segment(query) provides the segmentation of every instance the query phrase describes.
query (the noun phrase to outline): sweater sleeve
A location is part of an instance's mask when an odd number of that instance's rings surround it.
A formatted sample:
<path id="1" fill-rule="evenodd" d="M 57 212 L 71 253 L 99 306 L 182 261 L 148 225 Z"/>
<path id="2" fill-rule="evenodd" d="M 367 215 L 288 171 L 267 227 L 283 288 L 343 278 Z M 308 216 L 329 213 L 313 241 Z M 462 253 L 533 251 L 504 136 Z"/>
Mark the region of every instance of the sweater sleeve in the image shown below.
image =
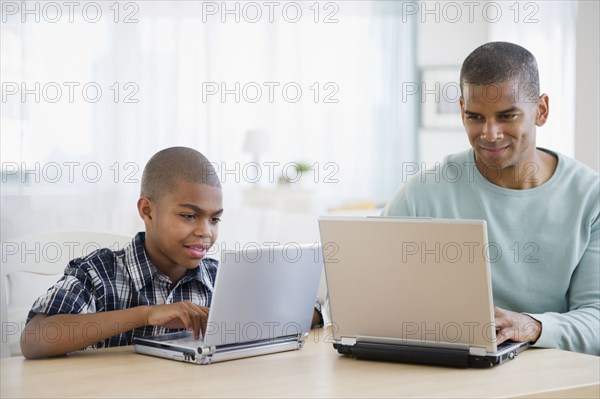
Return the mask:
<path id="1" fill-rule="evenodd" d="M 600 221 L 597 217 L 592 224 L 590 238 L 584 253 L 572 276 L 567 296 L 569 310 L 565 313 L 556 313 L 528 314 L 542 323 L 542 332 L 534 346 L 539 347 L 556 348 L 586 353 L 600 356 L 600 311 Z"/>

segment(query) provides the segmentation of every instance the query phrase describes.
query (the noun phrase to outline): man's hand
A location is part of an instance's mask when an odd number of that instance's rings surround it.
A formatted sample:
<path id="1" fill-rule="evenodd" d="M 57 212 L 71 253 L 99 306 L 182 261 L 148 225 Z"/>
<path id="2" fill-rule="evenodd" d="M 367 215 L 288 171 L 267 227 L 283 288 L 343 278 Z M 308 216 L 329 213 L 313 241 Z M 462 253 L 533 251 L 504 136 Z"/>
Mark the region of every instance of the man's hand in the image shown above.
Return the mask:
<path id="1" fill-rule="evenodd" d="M 497 345 L 509 339 L 516 342 L 536 342 L 541 333 L 542 327 L 540 322 L 525 314 L 510 311 L 497 307 L 494 308 L 494 313 L 496 325 L 496 331 Z"/>
<path id="2" fill-rule="evenodd" d="M 172 329 L 183 328 L 193 331 L 194 339 L 199 339 L 200 335 L 205 333 L 209 308 L 198 305 L 188 301 L 183 301 L 164 305 L 148 306 L 147 321 L 146 325 L 160 326 Z"/>

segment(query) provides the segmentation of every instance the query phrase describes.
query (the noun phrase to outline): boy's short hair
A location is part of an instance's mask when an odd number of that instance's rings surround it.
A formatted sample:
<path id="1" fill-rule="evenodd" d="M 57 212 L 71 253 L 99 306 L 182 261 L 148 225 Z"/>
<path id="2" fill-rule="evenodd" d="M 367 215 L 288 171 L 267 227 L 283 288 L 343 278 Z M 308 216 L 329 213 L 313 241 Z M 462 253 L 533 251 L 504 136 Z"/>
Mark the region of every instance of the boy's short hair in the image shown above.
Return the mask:
<path id="1" fill-rule="evenodd" d="M 182 180 L 220 188 L 221 184 L 213 166 L 205 156 L 199 152 L 191 148 L 185 147 L 172 147 L 160 151 L 151 157 L 144 169 L 142 178 L 140 195 L 154 201 L 158 201 L 166 193 L 170 191 L 177 181 Z"/>
<path id="2" fill-rule="evenodd" d="M 461 97 L 463 93 L 464 84 L 477 85 L 491 85 L 516 79 L 519 83 L 519 89 L 524 91 L 527 97 L 533 97 L 538 98 L 540 94 L 539 74 L 536 60 L 532 53 L 520 46 L 509 42 L 489 42 L 477 48 L 464 60 L 460 74 L 460 81 Z"/>

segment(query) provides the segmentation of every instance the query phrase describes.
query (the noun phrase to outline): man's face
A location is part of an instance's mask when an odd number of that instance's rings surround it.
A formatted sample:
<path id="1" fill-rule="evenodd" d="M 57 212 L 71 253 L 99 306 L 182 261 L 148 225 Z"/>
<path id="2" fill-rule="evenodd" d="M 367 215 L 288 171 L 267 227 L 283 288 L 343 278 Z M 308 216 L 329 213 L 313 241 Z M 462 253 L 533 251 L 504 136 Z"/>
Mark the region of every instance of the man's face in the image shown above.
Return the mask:
<path id="1" fill-rule="evenodd" d="M 460 101 L 462 119 L 470 142 L 475 152 L 477 166 L 481 171 L 492 168 L 496 171 L 514 167 L 519 168 L 534 160 L 536 126 L 541 126 L 545 123 L 548 113 L 548 95 L 543 95 L 538 98 L 528 98 L 522 84 L 511 81 L 501 83 L 482 86 L 468 84 L 463 87 L 463 96 Z"/>
<path id="2" fill-rule="evenodd" d="M 138 204 L 146 225 L 146 237 L 145 248 L 154 264 L 165 274 L 184 274 L 186 269 L 192 269 L 196 267 L 216 240 L 218 233 L 218 225 L 222 212 L 222 189 L 179 179 L 171 192 L 164 194 L 157 202 L 141 198 Z"/>

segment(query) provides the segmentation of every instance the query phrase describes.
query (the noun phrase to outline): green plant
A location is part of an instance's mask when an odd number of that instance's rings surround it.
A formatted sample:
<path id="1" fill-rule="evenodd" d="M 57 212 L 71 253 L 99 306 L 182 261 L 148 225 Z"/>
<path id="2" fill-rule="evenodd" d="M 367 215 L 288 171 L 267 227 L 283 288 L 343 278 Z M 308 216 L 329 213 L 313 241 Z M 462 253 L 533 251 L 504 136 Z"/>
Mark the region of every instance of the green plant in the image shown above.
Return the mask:
<path id="1" fill-rule="evenodd" d="M 282 174 L 278 179 L 278 184 L 289 184 L 294 182 L 298 182 L 302 177 L 303 173 L 307 172 L 313 169 L 310 164 L 303 162 L 294 162 L 294 169 L 296 173 L 295 176 L 287 176 L 287 169 L 284 170 Z"/>

